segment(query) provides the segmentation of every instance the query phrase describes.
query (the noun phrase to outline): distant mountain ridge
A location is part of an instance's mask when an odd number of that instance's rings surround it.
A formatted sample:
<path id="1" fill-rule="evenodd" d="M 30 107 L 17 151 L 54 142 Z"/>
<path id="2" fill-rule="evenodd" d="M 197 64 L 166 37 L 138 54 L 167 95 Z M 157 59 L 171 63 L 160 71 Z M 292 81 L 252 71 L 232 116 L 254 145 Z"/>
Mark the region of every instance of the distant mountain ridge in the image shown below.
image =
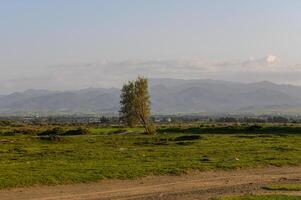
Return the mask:
<path id="1" fill-rule="evenodd" d="M 288 110 L 297 112 L 301 107 L 301 87 L 292 85 L 282 85 L 269 82 L 244 83 L 212 80 L 192 80 L 170 79 L 150 79 L 150 91 L 152 103 L 152 112 L 165 114 L 186 113 L 248 113 L 269 111 L 280 112 Z M 116 88 L 111 88 L 107 89 L 101 88 L 90 88 L 74 91 L 59 91 L 37 90 L 27 90 L 23 92 L 18 92 L 7 95 L 0 96 L 0 113 L 22 113 L 26 112 L 57 113 L 107 113 L 105 112 L 117 113 L 119 109 L 119 101 L 120 89 Z"/>

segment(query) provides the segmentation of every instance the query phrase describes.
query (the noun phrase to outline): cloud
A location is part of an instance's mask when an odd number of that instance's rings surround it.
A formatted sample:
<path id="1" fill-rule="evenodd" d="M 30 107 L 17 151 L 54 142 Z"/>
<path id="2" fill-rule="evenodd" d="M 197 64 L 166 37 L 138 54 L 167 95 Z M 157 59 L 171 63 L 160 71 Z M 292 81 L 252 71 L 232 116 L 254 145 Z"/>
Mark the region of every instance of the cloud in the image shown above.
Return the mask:
<path id="1" fill-rule="evenodd" d="M 150 59 L 146 60 L 142 59 L 117 61 L 105 60 L 95 62 L 57 65 L 49 67 L 49 71 L 42 76 L 32 77 L 15 80 L 0 81 L 0 94 L 15 91 L 25 90 L 30 88 L 39 89 L 68 90 L 73 89 L 80 89 L 90 87 L 120 87 L 125 81 L 136 78 L 139 74 L 145 76 L 152 78 L 168 78 L 191 79 L 214 79 L 249 82 L 266 80 L 269 81 L 291 83 L 301 83 L 295 78 L 301 74 L 301 64 L 296 64 L 286 65 L 282 64 L 277 56 L 271 54 L 264 57 L 257 58 L 251 57 L 244 60 L 232 60 L 228 61 L 218 60 L 186 59 Z"/>
<path id="2" fill-rule="evenodd" d="M 258 69 L 262 68 L 263 69 L 267 68 L 265 67 L 278 67 L 280 63 L 281 65 L 279 58 L 274 55 L 270 54 L 270 55 L 264 57 L 258 58 L 250 57 L 248 60 L 240 62 L 237 63 L 238 67 L 240 65 L 254 68 Z M 270 69 L 272 68 L 268 68 Z"/>
<path id="3" fill-rule="evenodd" d="M 266 60 L 267 64 L 272 65 L 278 63 L 279 60 L 278 60 L 276 56 L 272 55 L 268 55 L 266 58 Z"/>
<path id="4" fill-rule="evenodd" d="M 250 57 L 249 59 L 243 60 L 235 60 L 231 61 L 215 60 L 187 59 L 157 59 L 141 60 L 143 59 L 129 60 L 115 61 L 105 60 L 97 62 L 84 63 L 78 64 L 67 64 L 54 66 L 50 67 L 55 70 L 59 69 L 63 71 L 65 70 L 70 71 L 70 69 L 78 71 L 89 71 L 93 70 L 107 72 L 113 72 L 117 74 L 126 72 L 130 73 L 141 72 L 150 72 L 154 73 L 159 72 L 183 72 L 183 71 L 195 73 L 196 72 L 206 72 L 229 71 L 234 71 L 257 70 L 264 69 L 269 66 L 278 67 L 280 63 L 278 58 L 272 54 L 267 56 L 259 58 Z"/>

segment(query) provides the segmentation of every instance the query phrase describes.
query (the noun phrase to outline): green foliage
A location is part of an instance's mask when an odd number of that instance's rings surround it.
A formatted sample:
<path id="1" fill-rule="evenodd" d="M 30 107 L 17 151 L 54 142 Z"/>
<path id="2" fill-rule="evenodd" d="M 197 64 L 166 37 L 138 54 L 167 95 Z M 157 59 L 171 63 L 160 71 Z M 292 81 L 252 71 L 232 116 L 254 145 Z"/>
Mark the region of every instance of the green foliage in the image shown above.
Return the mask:
<path id="1" fill-rule="evenodd" d="M 121 91 L 121 97 L 120 95 L 121 100 L 120 101 L 121 106 L 120 111 L 120 119 L 130 127 L 134 127 L 138 124 L 138 120 L 135 115 L 135 84 L 133 81 L 129 81 L 126 85 L 125 83 Z"/>
<path id="2" fill-rule="evenodd" d="M 150 98 L 148 92 L 148 80 L 142 77 L 138 77 L 135 81 L 131 81 L 124 85 L 121 91 L 121 102 L 120 100 L 121 105 L 120 114 L 121 118 L 128 126 L 133 127 L 139 122 L 144 128 L 146 133 L 151 134 L 155 134 L 155 128 L 150 122 Z"/>

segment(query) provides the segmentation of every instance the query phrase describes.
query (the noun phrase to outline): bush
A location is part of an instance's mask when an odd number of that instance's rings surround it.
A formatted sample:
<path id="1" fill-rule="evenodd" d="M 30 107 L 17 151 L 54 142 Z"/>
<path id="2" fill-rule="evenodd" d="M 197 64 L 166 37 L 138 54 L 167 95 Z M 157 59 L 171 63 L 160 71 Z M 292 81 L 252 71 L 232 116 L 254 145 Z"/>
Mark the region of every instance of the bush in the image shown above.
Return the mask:
<path id="1" fill-rule="evenodd" d="M 60 135 L 64 132 L 61 128 L 57 127 L 55 127 L 57 128 L 49 129 L 38 134 L 40 136 L 51 136 Z"/>
<path id="2" fill-rule="evenodd" d="M 250 131 L 254 131 L 258 130 L 262 128 L 262 126 L 257 125 L 253 125 L 246 128 L 248 129 L 246 130 Z"/>
<path id="3" fill-rule="evenodd" d="M 24 135 L 36 134 L 37 133 L 37 129 L 30 128 L 24 127 L 23 128 L 19 128 L 14 130 L 13 132 L 17 134 L 26 134 Z"/>
<path id="4" fill-rule="evenodd" d="M 197 135 L 183 135 L 185 136 L 180 136 L 175 138 L 174 141 L 181 141 L 196 140 L 201 139 L 201 136 Z"/>
<path id="5" fill-rule="evenodd" d="M 154 125 L 155 124 L 147 124 L 146 127 L 147 131 L 146 129 L 146 134 L 153 135 L 155 135 L 157 133 L 156 128 Z"/>
<path id="6" fill-rule="evenodd" d="M 0 126 L 7 126 L 11 125 L 11 122 L 7 120 L 1 120 L 0 122 Z"/>
<path id="7" fill-rule="evenodd" d="M 90 130 L 85 128 L 80 127 L 80 128 L 75 129 L 71 130 L 69 130 L 63 133 L 62 135 L 86 135 L 90 134 Z"/>
<path id="8" fill-rule="evenodd" d="M 123 134 L 127 133 L 127 130 L 125 129 L 119 129 L 112 132 L 114 134 Z"/>
<path id="9" fill-rule="evenodd" d="M 82 127 L 75 129 L 67 130 L 67 131 L 61 128 L 57 127 L 56 128 L 50 129 L 47 130 L 42 132 L 39 134 L 37 135 L 42 136 L 61 136 L 78 135 L 85 135 L 90 134 L 90 133 L 89 129 L 83 128 Z"/>
<path id="10" fill-rule="evenodd" d="M 40 140 L 51 141 L 57 142 L 62 141 L 62 137 L 57 135 L 42 135 L 38 137 Z"/>

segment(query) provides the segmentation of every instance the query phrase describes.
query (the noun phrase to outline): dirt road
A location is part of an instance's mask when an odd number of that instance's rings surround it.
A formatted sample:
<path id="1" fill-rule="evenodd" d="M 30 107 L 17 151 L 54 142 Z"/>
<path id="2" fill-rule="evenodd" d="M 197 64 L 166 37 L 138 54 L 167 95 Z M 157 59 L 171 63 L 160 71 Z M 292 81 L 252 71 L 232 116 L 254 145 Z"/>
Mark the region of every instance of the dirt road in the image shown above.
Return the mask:
<path id="1" fill-rule="evenodd" d="M 133 199 L 137 200 L 144 199 L 180 200 L 203 199 L 207 199 L 218 196 L 227 195 L 252 194 L 267 193 L 269 192 L 262 190 L 262 186 L 268 183 L 301 183 L 301 167 L 287 167 L 283 168 L 270 168 L 242 170 L 210 172 L 193 172 L 179 176 L 171 176 L 149 177 L 136 180 L 106 180 L 95 183 L 87 184 L 66 185 L 56 186 L 40 186 L 28 188 L 20 188 L 5 190 L 0 190 L 0 199 L 3 200 L 88 200 L 124 200 Z M 292 194 L 301 196 L 301 192 L 289 192 Z"/>

